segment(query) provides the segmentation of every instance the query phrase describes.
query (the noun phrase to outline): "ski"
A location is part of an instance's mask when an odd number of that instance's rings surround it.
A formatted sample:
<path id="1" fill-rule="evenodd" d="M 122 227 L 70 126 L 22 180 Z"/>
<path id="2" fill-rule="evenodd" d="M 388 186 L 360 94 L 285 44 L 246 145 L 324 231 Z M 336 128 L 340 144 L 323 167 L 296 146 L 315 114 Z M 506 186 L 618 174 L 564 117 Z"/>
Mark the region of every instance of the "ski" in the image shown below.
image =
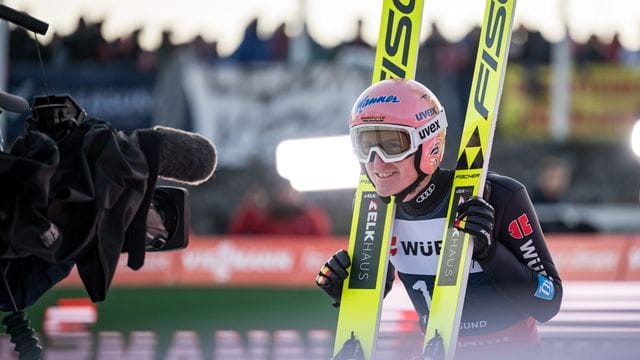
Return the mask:
<path id="1" fill-rule="evenodd" d="M 424 345 L 424 355 L 434 358 L 454 359 L 460 322 L 473 250 L 473 244 L 465 233 L 455 229 L 453 225 L 458 205 L 472 195 L 482 196 L 486 178 L 505 72 L 508 56 L 516 0 L 487 0 L 476 59 L 473 77 L 453 182 L 441 254 L 437 271 Z M 437 356 L 433 352 L 442 354 Z"/>
<path id="2" fill-rule="evenodd" d="M 375 360 L 375 350 L 383 298 L 393 220 L 395 213 L 395 203 L 393 197 L 387 205 L 377 196 L 374 188 L 365 174 L 361 174 L 356 190 L 348 250 L 351 260 L 348 278 L 344 281 L 335 339 L 334 360 L 354 359 L 361 360 Z M 421 28 L 424 0 L 383 0 L 380 28 L 374 64 L 372 83 L 391 78 L 402 78 L 413 79 L 415 75 Z"/>

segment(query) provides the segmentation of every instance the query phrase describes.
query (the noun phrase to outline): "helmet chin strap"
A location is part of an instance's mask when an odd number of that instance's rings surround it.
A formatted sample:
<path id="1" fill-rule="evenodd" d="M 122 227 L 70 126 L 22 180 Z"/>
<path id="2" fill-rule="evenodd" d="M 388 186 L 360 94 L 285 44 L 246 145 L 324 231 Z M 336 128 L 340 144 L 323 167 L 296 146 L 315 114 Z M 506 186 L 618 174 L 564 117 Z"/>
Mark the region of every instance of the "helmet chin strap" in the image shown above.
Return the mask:
<path id="1" fill-rule="evenodd" d="M 415 153 L 414 160 L 414 165 L 418 174 L 416 180 L 406 188 L 398 193 L 393 195 L 400 201 L 405 200 L 406 196 L 413 192 L 417 190 L 420 184 L 429 174 L 424 173 L 421 169 L 420 164 L 421 159 L 422 155 L 422 145 L 420 145 Z"/>

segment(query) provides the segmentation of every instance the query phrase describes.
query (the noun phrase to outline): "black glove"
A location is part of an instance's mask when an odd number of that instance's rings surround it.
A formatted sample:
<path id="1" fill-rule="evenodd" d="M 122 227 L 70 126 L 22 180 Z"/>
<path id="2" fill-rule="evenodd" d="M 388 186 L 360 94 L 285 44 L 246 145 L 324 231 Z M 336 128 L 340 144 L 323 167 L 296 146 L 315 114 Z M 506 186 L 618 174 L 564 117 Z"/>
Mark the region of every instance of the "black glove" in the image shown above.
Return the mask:
<path id="1" fill-rule="evenodd" d="M 495 217 L 495 210 L 488 202 L 481 198 L 474 196 L 467 200 L 458 207 L 456 219 L 454 226 L 458 229 L 468 233 L 472 237 L 474 242 L 473 257 L 474 260 L 486 260 L 493 256 L 495 249 L 495 242 L 493 238 L 493 233 Z"/>
<path id="2" fill-rule="evenodd" d="M 341 249 L 334 254 L 321 268 L 316 278 L 316 284 L 326 292 L 330 296 L 334 299 L 335 303 L 333 305 L 337 308 L 340 303 L 341 295 L 344 281 L 348 275 L 347 269 L 350 265 L 350 258 L 346 250 Z"/>

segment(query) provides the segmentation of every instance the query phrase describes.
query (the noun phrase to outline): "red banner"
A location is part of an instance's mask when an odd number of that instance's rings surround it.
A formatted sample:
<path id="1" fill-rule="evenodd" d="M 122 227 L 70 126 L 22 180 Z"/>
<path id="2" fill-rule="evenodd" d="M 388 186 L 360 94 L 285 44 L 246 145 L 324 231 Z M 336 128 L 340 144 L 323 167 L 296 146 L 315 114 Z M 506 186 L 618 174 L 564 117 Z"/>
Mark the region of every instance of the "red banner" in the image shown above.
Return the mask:
<path id="1" fill-rule="evenodd" d="M 608 235 L 573 235 L 555 236 L 547 235 L 547 240 L 554 262 L 560 275 L 563 280 L 607 281 L 620 280 L 624 279 L 626 259 L 625 254 L 630 239 L 626 236 Z M 640 236 L 634 240 L 640 245 Z"/>
<path id="2" fill-rule="evenodd" d="M 112 286 L 126 285 L 145 286 L 272 286 L 305 287 L 314 285 L 315 274 L 328 258 L 339 249 L 348 247 L 348 240 L 343 237 L 314 237 L 280 236 L 276 237 L 252 236 L 218 236 L 202 237 L 191 235 L 188 249 L 166 252 L 146 253 L 144 265 L 139 271 L 133 271 L 126 266 L 127 258 L 126 253 L 121 256 Z M 74 270 L 71 275 L 61 285 L 77 286 L 82 284 L 78 275 Z"/>
<path id="3" fill-rule="evenodd" d="M 169 252 L 147 253 L 144 266 L 137 272 L 126 267 L 127 259 L 126 254 L 122 254 L 112 286 L 268 286 L 307 287 L 314 286 L 314 278 L 322 264 L 337 250 L 348 246 L 347 237 L 325 237 L 215 236 L 204 237 L 192 235 L 188 249 Z M 547 242 L 555 263 L 563 280 L 605 281 L 640 280 L 640 235 L 582 235 L 547 235 Z M 74 272 L 62 282 L 63 286 L 82 286 L 78 274 Z"/>

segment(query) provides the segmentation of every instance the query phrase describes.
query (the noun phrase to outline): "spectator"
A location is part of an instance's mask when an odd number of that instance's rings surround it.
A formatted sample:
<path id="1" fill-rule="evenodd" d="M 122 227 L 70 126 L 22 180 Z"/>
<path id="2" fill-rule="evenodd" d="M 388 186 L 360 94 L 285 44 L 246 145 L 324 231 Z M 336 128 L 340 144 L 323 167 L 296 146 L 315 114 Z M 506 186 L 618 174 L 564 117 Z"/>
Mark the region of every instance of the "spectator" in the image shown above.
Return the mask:
<path id="1" fill-rule="evenodd" d="M 71 59 L 76 62 L 91 62 L 99 59 L 104 61 L 105 59 L 100 57 L 105 55 L 100 53 L 103 49 L 106 43 L 101 33 L 102 29 L 102 21 L 95 24 L 88 24 L 84 18 L 80 17 L 78 20 L 77 27 L 74 32 L 63 39 L 64 44 L 68 51 Z"/>
<path id="2" fill-rule="evenodd" d="M 293 189 L 289 181 L 277 175 L 273 175 L 262 185 L 249 194 L 232 216 L 228 232 L 232 234 L 275 235 L 330 235 L 330 224 L 328 216 L 322 209 L 305 203 L 300 193 Z"/>
<path id="3" fill-rule="evenodd" d="M 553 205 L 561 205 L 566 203 L 568 191 L 571 181 L 571 170 L 569 164 L 560 157 L 549 156 L 544 158 L 540 161 L 537 180 L 536 184 L 530 193 L 531 200 L 540 214 L 540 222 L 542 229 L 545 233 L 573 232 L 596 232 L 597 228 L 583 220 L 578 212 L 571 207 L 561 207 Z M 547 205 L 546 209 L 540 206 Z"/>
<path id="4" fill-rule="evenodd" d="M 245 30 L 243 40 L 239 46 L 229 58 L 231 61 L 240 63 L 263 62 L 271 60 L 269 50 L 270 52 L 269 45 L 265 40 L 261 39 L 258 33 L 258 19 L 254 18 L 248 25 Z"/>
<path id="5" fill-rule="evenodd" d="M 591 64 L 603 63 L 605 61 L 606 57 L 604 45 L 599 38 L 595 35 L 591 35 L 588 40 L 585 44 L 577 44 L 577 48 L 575 56 L 578 66 L 583 66 Z"/>
<path id="6" fill-rule="evenodd" d="M 620 56 L 622 52 L 622 46 L 620 40 L 619 34 L 617 32 L 613 37 L 611 41 L 603 44 L 603 51 L 604 59 L 606 63 L 613 64 L 619 64 L 621 61 Z"/>
<path id="7" fill-rule="evenodd" d="M 32 37 L 29 32 L 20 27 L 17 27 L 10 32 L 9 45 L 9 53 L 12 60 L 19 61 L 37 61 L 37 50 Z"/>
<path id="8" fill-rule="evenodd" d="M 536 184 L 531 192 L 531 198 L 534 204 L 551 204 L 565 202 L 567 192 L 571 179 L 571 171 L 566 161 L 558 157 L 549 156 L 544 158 L 540 161 L 538 174 Z"/>
<path id="9" fill-rule="evenodd" d="M 271 37 L 267 41 L 269 46 L 270 56 L 273 61 L 287 62 L 286 61 L 288 57 L 289 45 L 289 39 L 285 31 L 285 23 L 282 23 L 274 32 Z"/>
<path id="10" fill-rule="evenodd" d="M 542 65 L 547 65 L 550 63 L 551 49 L 551 45 L 543 36 L 540 31 L 534 30 L 527 31 L 526 40 L 524 44 L 523 63 L 527 72 L 526 71 L 527 81 L 527 88 L 528 92 L 534 99 L 538 98 L 544 93 L 542 84 L 540 78 L 541 78 L 540 71 Z"/>

